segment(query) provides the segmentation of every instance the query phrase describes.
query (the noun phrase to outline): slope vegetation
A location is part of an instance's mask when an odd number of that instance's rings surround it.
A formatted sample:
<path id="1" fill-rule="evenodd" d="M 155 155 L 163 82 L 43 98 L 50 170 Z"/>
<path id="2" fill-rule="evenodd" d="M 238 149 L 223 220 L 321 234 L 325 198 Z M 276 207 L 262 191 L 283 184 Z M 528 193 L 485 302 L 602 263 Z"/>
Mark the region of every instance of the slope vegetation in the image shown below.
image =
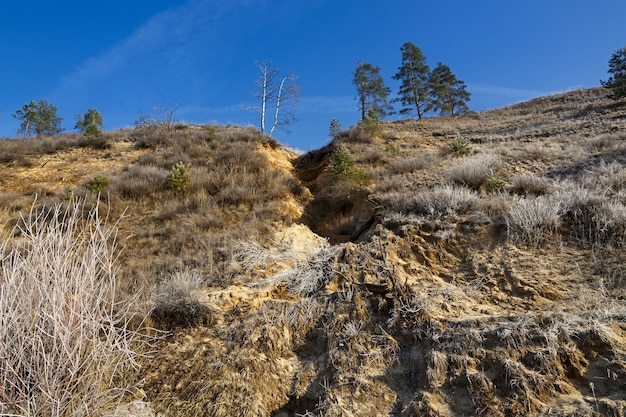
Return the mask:
<path id="1" fill-rule="evenodd" d="M 381 134 L 374 138 L 355 128 L 345 131 L 322 149 L 302 155 L 293 154 L 248 128 L 179 126 L 110 132 L 98 144 L 67 135 L 62 138 L 3 142 L 0 202 L 8 229 L 31 204 L 48 204 L 76 196 L 95 202 L 117 222 L 119 242 L 125 247 L 117 260 L 126 293 L 143 293 L 136 310 L 148 314 L 150 325 L 168 334 L 134 377 L 145 379 L 142 407 L 148 415 L 265 416 L 437 416 L 480 415 L 623 416 L 626 411 L 626 282 L 622 256 L 626 239 L 626 108 L 608 100 L 604 89 L 588 89 L 547 97 L 497 110 L 457 117 L 383 123 Z M 178 161 L 191 164 L 189 188 L 182 194 L 168 188 L 168 173 Z M 97 175 L 107 176 L 111 185 L 98 196 L 86 184 Z M 348 175 L 337 175 L 337 154 L 351 163 Z M 140 415 L 119 409 L 116 415 Z"/>

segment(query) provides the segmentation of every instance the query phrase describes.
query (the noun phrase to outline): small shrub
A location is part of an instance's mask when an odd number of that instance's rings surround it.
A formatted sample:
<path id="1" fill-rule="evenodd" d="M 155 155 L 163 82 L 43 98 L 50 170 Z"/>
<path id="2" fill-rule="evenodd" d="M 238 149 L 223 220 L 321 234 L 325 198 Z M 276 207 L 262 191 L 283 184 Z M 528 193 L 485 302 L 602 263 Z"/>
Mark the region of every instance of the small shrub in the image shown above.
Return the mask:
<path id="1" fill-rule="evenodd" d="M 104 191 L 110 185 L 110 181 L 107 176 L 102 175 L 98 175 L 87 182 L 85 186 L 87 190 L 93 193 L 100 193 Z"/>
<path id="2" fill-rule="evenodd" d="M 500 191 L 504 190 L 506 183 L 500 176 L 496 171 L 490 171 L 487 175 L 485 182 L 485 186 L 488 191 Z"/>
<path id="3" fill-rule="evenodd" d="M 207 139 L 210 141 L 215 140 L 217 137 L 217 130 L 216 126 L 212 125 L 210 125 L 207 130 Z"/>
<path id="4" fill-rule="evenodd" d="M 395 155 L 399 153 L 400 151 L 399 147 L 395 144 L 391 142 L 388 142 L 385 148 L 388 153 Z"/>
<path id="5" fill-rule="evenodd" d="M 471 154 L 472 148 L 470 142 L 468 141 L 460 135 L 457 135 L 454 140 L 450 145 L 451 152 L 456 156 L 460 157 L 461 156 L 466 156 Z"/>
<path id="6" fill-rule="evenodd" d="M 335 183 L 352 183 L 360 186 L 369 183 L 369 177 L 365 171 L 361 168 L 357 167 L 352 157 L 343 146 L 339 146 L 333 153 L 329 168 L 332 176 Z"/>
<path id="7" fill-rule="evenodd" d="M 60 197 L 63 202 L 70 203 L 75 201 L 76 197 L 75 192 L 75 188 L 73 187 L 67 186 Z"/>
<path id="8" fill-rule="evenodd" d="M 366 116 L 364 120 L 362 120 L 357 123 L 357 127 L 359 128 L 369 135 L 373 137 L 377 137 L 381 132 L 381 127 L 380 122 L 378 116 L 376 112 L 371 109 Z"/>
<path id="9" fill-rule="evenodd" d="M 173 166 L 170 173 L 167 177 L 167 181 L 168 187 L 174 191 L 178 194 L 182 194 L 188 189 L 190 182 L 190 174 L 191 164 L 186 164 L 181 161 Z"/>

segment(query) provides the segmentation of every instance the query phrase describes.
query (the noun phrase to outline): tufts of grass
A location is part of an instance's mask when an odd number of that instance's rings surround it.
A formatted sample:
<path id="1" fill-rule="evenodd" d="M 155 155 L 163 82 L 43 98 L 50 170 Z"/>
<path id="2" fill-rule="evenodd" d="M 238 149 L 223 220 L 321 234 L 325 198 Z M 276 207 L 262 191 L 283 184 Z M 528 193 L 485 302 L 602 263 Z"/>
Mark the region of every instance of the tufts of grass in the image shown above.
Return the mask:
<path id="1" fill-rule="evenodd" d="M 390 164 L 389 169 L 393 174 L 398 174 L 411 173 L 415 171 L 427 168 L 431 166 L 436 163 L 437 159 L 435 155 L 431 154 L 427 154 L 422 156 L 411 156 L 405 157 L 394 162 Z"/>
<path id="2" fill-rule="evenodd" d="M 523 176 L 518 176 L 511 179 L 511 191 L 518 194 L 534 196 L 543 195 L 550 192 L 552 188 L 552 184 L 549 179 L 541 176 L 531 175 L 521 175 Z"/>
<path id="3" fill-rule="evenodd" d="M 320 241 L 319 244 L 300 249 L 282 245 L 281 250 L 277 252 L 266 249 L 256 243 L 240 243 L 237 257 L 247 269 L 274 269 L 278 265 L 291 265 L 285 268 L 265 279 L 255 282 L 254 286 L 286 286 L 289 290 L 302 296 L 310 296 L 324 287 L 336 275 L 334 265 L 339 249 L 332 246 L 326 241 Z"/>
<path id="4" fill-rule="evenodd" d="M 156 166 L 135 164 L 125 167 L 121 175 L 117 179 L 112 187 L 112 192 L 118 193 L 122 197 L 126 199 L 137 200 L 148 198 L 164 190 L 166 185 L 167 170 Z"/>
<path id="5" fill-rule="evenodd" d="M 182 271 L 175 271 L 162 281 L 153 289 L 151 298 L 152 306 L 150 316 L 155 326 L 160 329 L 169 331 L 179 328 L 187 328 L 211 324 L 211 311 L 200 299 L 200 290 L 204 281 L 198 272 L 190 270 Z"/>
<path id="6" fill-rule="evenodd" d="M 591 247 L 598 245 L 605 246 L 622 247 L 626 242 L 626 204 L 619 198 L 603 194 L 599 191 L 590 190 L 576 183 L 569 181 L 561 181 L 553 197 L 563 206 L 563 216 L 568 225 L 569 234 L 583 245 Z"/>
<path id="7" fill-rule="evenodd" d="M 478 189 L 484 184 L 491 173 L 497 171 L 502 163 L 501 158 L 494 154 L 487 153 L 483 154 L 479 154 L 463 160 L 460 164 L 448 169 L 444 172 L 444 176 L 449 180 L 455 183 L 464 185 L 474 189 Z"/>
<path id="8" fill-rule="evenodd" d="M 626 166 L 618 162 L 611 162 L 607 163 L 602 159 L 597 166 L 590 169 L 587 169 L 581 179 L 581 185 L 589 189 L 593 189 L 604 195 L 616 195 L 620 193 L 623 193 L 626 188 Z"/>
<path id="9" fill-rule="evenodd" d="M 564 209 L 563 204 L 556 199 L 544 196 L 533 198 L 524 198 L 519 200 L 513 205 L 505 218 L 509 237 L 515 241 L 538 246 L 544 242 L 548 237 L 556 232 L 561 222 Z"/>
<path id="10" fill-rule="evenodd" d="M 414 213 L 422 215 L 436 216 L 455 215 L 468 212 L 473 206 L 479 202 L 480 198 L 476 192 L 466 188 L 453 185 L 441 185 L 412 195 L 408 195 L 404 192 L 392 192 L 383 194 L 376 199 L 379 204 L 392 211 L 404 213 Z"/>
<path id="11" fill-rule="evenodd" d="M 354 126 L 349 129 L 341 132 L 339 134 L 334 141 L 336 143 L 360 143 L 371 144 L 375 141 L 373 136 L 365 130 L 358 126 Z"/>

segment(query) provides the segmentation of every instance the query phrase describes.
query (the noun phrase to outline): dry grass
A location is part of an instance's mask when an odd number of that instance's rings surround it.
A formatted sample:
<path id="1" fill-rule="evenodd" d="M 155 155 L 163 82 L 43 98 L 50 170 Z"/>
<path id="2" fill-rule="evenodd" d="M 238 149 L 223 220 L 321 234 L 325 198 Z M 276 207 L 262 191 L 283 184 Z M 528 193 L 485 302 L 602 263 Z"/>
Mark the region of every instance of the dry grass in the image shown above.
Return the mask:
<path id="1" fill-rule="evenodd" d="M 435 164 L 437 160 L 437 156 L 434 154 L 430 154 L 423 156 L 418 156 L 404 157 L 390 164 L 389 171 L 394 174 L 400 174 L 411 173 L 417 170 L 425 169 Z"/>
<path id="2" fill-rule="evenodd" d="M 154 166 L 132 165 L 124 168 L 121 179 L 115 183 L 112 192 L 119 194 L 123 199 L 136 200 L 149 198 L 156 193 L 160 193 L 165 189 L 167 173 L 165 169 Z"/>
<path id="3" fill-rule="evenodd" d="M 211 310 L 201 302 L 199 291 L 204 285 L 204 279 L 195 271 L 185 270 L 183 271 L 175 271 L 156 285 L 152 291 L 150 317 L 155 326 L 159 329 L 169 331 L 180 328 L 211 325 Z"/>
<path id="4" fill-rule="evenodd" d="M 515 193 L 524 195 L 539 196 L 548 193 L 551 189 L 551 181 L 547 178 L 534 175 L 521 175 L 511 179 L 511 185 L 510 190 Z"/>
<path id="5" fill-rule="evenodd" d="M 542 196 L 536 198 L 526 199 L 520 199 L 510 210 L 506 218 L 506 222 L 509 236 L 518 242 L 539 245 L 556 232 L 560 223 L 564 209 L 560 202 L 548 197 Z"/>
<path id="6" fill-rule="evenodd" d="M 441 186 L 436 186 L 429 190 L 421 191 L 412 195 L 408 195 L 404 192 L 400 191 L 386 193 L 377 197 L 377 202 L 388 210 L 405 213 L 414 213 L 422 215 L 435 216 L 455 215 L 465 213 L 474 205 L 478 202 L 479 198 L 478 194 L 474 191 L 466 188 L 452 185 L 443 185 Z"/>
<path id="7" fill-rule="evenodd" d="M 580 415 L 591 410 L 609 415 L 623 415 L 626 399 L 619 388 L 626 383 L 626 365 L 623 360 L 624 274 L 623 255 L 626 225 L 623 131 L 626 127 L 626 109 L 609 103 L 602 90 L 583 90 L 468 116 L 383 123 L 380 137 L 363 136 L 357 129 L 346 131 L 325 148 L 298 157 L 292 171 L 291 154 L 249 128 L 171 125 L 110 133 L 107 150 L 73 147 L 40 157 L 54 168 L 45 176 L 38 173 L 29 155 L 7 163 L 1 179 L 5 189 L 3 213 L 11 224 L 18 208 L 37 188 L 55 200 L 68 185 L 94 202 L 98 200 L 80 186 L 99 172 L 111 179 L 108 196 L 101 196 L 101 207 L 127 212 L 119 223 L 119 241 L 125 248 L 118 259 L 120 287 L 145 295 L 153 324 L 171 333 L 142 371 L 147 399 L 159 415 L 255 415 L 259 416 L 316 415 L 507 415 Z M 328 166 L 335 148 L 343 146 L 372 181 L 357 188 L 335 186 Z M 167 172 L 179 161 L 192 165 L 188 190 L 176 194 L 162 185 Z M 456 137 L 468 138 L 473 155 L 462 158 L 439 154 Z M 61 179 L 51 157 L 74 158 L 78 172 Z M 504 189 L 490 193 L 485 182 L 490 172 L 508 180 Z M 328 240 L 315 238 L 307 226 Z M 102 161 L 98 166 L 88 165 L 95 157 Z"/>
<path id="8" fill-rule="evenodd" d="M 453 182 L 475 189 L 479 189 L 486 181 L 490 173 L 498 171 L 502 163 L 501 158 L 494 154 L 486 153 L 484 154 L 479 154 L 469 157 L 461 162 L 452 167 L 447 169 L 444 174 L 447 179 Z"/>
<path id="9" fill-rule="evenodd" d="M 309 245 L 304 248 L 291 247 L 287 244 L 276 245 L 281 249 L 269 250 L 255 243 L 241 243 L 237 256 L 245 268 L 253 270 L 258 269 L 268 271 L 275 270 L 280 265 L 288 266 L 275 273 L 269 277 L 255 282 L 250 285 L 266 287 L 284 286 L 295 293 L 304 296 L 310 296 L 324 287 L 334 277 L 335 271 L 334 264 L 337 256 L 338 248 L 331 247 L 326 241 L 318 241 L 318 245 Z"/>

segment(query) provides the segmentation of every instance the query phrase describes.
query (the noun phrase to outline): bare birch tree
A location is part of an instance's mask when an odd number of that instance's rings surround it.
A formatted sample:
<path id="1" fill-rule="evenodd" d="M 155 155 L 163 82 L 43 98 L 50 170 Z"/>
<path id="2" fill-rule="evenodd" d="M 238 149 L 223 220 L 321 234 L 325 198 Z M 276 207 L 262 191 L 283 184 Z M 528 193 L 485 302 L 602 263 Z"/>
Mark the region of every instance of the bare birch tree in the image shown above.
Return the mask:
<path id="1" fill-rule="evenodd" d="M 285 126 L 292 124 L 296 120 L 295 111 L 299 101 L 299 88 L 295 83 L 297 77 L 292 73 L 281 75 L 278 68 L 273 68 L 270 60 L 260 62 L 258 61 L 254 63 L 260 72 L 256 84 L 260 89 L 252 95 L 258 100 L 258 104 L 250 107 L 259 113 L 261 133 L 266 134 L 271 137 L 277 127 L 285 129 Z M 271 122 L 271 126 L 268 131 L 266 120 L 272 112 L 274 117 Z"/>

